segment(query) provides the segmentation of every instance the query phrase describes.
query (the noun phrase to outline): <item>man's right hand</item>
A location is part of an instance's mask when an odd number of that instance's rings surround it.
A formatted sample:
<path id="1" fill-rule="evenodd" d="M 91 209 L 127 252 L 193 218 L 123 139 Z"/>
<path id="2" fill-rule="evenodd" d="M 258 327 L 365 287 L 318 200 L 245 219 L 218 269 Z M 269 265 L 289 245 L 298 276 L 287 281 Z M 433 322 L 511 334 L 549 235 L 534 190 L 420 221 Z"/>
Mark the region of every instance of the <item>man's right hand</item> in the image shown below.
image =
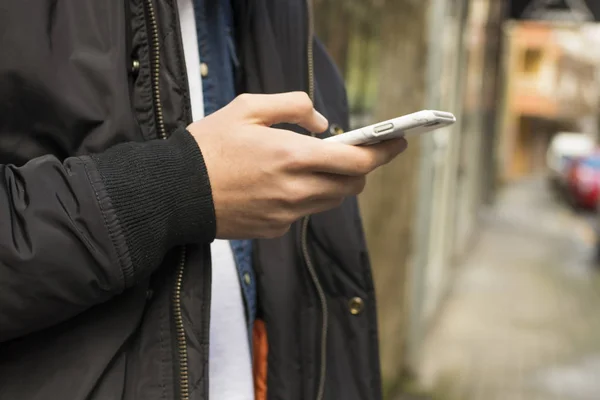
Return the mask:
<path id="1" fill-rule="evenodd" d="M 312 132 L 322 132 L 328 128 L 328 121 L 315 110 L 308 96 L 303 91 L 272 95 L 241 95 L 224 108 L 200 121 L 191 124 L 188 128 L 200 147 L 207 167 L 212 189 L 217 225 L 217 238 L 226 239 L 269 238 L 283 235 L 293 222 L 304 216 L 324 211 L 338 206 L 346 196 L 359 194 L 364 188 L 366 175 L 378 167 L 389 162 L 406 148 L 406 141 L 402 139 L 389 141 L 371 146 L 352 146 L 324 141 L 285 130 L 270 128 L 274 124 L 283 123 L 297 124 Z"/>

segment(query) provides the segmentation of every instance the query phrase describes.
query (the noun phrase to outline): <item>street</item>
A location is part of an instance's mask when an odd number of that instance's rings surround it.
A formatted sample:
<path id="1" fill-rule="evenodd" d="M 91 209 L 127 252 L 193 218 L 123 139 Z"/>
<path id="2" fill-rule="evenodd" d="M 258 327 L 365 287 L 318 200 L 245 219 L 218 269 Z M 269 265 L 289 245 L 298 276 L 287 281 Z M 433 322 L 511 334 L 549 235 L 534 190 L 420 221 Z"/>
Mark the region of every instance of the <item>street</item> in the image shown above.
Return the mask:
<path id="1" fill-rule="evenodd" d="M 477 245 L 456 274 L 457 279 L 436 324 L 432 329 L 426 341 L 423 360 L 419 373 L 421 386 L 431 392 L 434 399 L 447 400 L 595 400 L 600 398 L 600 271 L 593 263 L 595 239 L 587 218 L 576 214 L 557 202 L 549 192 L 543 179 L 531 179 L 514 185 L 503 190 L 494 209 L 485 211 Z"/>

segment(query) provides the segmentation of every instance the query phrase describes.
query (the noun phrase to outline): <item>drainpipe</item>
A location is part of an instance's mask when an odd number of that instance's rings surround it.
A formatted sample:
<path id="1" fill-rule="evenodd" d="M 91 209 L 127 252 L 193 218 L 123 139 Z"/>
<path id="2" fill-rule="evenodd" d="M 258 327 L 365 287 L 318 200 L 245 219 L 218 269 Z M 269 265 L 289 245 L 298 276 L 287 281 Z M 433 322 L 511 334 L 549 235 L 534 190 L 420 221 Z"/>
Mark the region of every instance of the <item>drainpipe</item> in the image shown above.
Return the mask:
<path id="1" fill-rule="evenodd" d="M 426 294 L 425 284 L 427 271 L 430 235 L 430 228 L 433 186 L 433 162 L 432 157 L 435 147 L 433 135 L 422 135 L 420 139 L 420 155 L 417 209 L 415 225 L 415 250 L 411 261 L 410 286 L 410 313 L 407 346 L 407 365 L 410 370 L 417 371 L 418 367 L 422 344 L 422 339 L 425 329 L 423 321 L 423 307 Z M 447 12 L 448 0 L 431 0 L 429 4 L 426 85 L 426 108 L 431 109 L 438 109 L 440 104 L 440 79 L 443 69 L 443 49 L 442 49 L 445 20 Z"/>

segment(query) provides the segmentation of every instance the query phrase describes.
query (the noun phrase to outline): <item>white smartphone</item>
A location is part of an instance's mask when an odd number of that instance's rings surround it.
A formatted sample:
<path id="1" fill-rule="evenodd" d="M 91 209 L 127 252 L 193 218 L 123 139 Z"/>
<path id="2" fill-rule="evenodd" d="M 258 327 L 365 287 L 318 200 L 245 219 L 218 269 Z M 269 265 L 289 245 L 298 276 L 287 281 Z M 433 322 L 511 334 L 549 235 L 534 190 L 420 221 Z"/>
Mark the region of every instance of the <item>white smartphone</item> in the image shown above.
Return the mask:
<path id="1" fill-rule="evenodd" d="M 424 133 L 450 125 L 456 122 L 456 118 L 452 113 L 432 110 L 423 110 L 417 112 L 358 129 L 329 137 L 323 140 L 351 145 L 371 145 L 382 141 L 406 136 L 416 134 Z"/>

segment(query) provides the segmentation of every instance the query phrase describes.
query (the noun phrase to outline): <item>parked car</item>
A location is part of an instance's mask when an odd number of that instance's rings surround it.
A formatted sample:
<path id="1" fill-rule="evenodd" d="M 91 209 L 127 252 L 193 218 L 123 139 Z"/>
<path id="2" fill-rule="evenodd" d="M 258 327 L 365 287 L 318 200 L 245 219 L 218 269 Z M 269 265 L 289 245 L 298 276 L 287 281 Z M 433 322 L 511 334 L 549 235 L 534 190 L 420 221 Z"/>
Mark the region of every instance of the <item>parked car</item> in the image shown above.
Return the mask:
<path id="1" fill-rule="evenodd" d="M 567 197 L 575 208 L 590 210 L 596 209 L 599 201 L 600 187 L 600 151 L 593 152 L 593 154 L 573 159 L 567 168 Z"/>
<path id="2" fill-rule="evenodd" d="M 548 178 L 551 188 L 561 194 L 567 193 L 568 172 L 570 165 L 575 159 L 589 155 L 593 153 L 595 148 L 595 143 L 592 136 L 581 133 L 559 132 L 552 139 L 546 155 L 546 159 L 548 170 Z"/>

